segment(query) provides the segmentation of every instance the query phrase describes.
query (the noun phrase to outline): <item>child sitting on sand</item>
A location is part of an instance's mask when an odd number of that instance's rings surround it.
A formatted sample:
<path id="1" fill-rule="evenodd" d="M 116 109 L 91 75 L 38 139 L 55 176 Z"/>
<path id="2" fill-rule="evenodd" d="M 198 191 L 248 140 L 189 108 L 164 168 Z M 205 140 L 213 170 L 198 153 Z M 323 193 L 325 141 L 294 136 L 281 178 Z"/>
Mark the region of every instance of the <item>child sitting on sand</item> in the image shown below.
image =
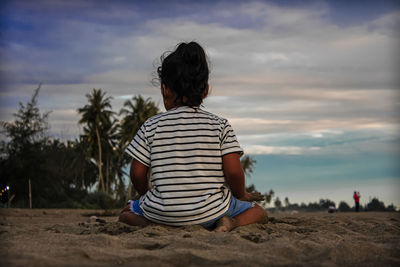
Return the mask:
<path id="1" fill-rule="evenodd" d="M 245 189 L 245 177 L 240 162 L 240 157 L 243 152 L 228 121 L 204 110 L 200 107 L 209 90 L 208 78 L 209 70 L 205 53 L 202 47 L 196 42 L 178 44 L 177 49 L 165 57 L 161 56 L 161 65 L 157 70 L 161 86 L 161 91 L 166 112 L 148 119 L 142 126 L 126 150 L 133 159 L 131 163 L 130 174 L 134 187 L 140 198 L 130 202 L 120 215 L 119 220 L 130 225 L 141 226 L 156 223 L 174 226 L 201 225 L 207 228 L 216 227 L 215 231 L 229 231 L 236 227 L 256 223 L 261 223 L 267 221 L 267 212 L 253 201 L 262 200 L 260 193 L 248 193 Z M 151 167 L 150 189 L 147 174 Z"/>

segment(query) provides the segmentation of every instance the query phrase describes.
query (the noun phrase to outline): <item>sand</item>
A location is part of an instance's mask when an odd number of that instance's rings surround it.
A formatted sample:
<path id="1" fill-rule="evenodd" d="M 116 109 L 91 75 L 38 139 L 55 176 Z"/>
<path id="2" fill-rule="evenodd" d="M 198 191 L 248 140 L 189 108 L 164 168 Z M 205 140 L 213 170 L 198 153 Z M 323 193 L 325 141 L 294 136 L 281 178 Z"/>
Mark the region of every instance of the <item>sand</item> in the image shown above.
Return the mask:
<path id="1" fill-rule="evenodd" d="M 159 226 L 150 226 L 143 228 L 128 226 L 117 222 L 116 212 L 109 212 L 88 210 L 28 209 L 0 209 L 0 266 L 182 266 L 400 266 L 400 213 L 324 213 L 272 214 L 268 223 L 240 227 L 229 233 L 217 233 L 206 230 L 199 226 L 193 226 L 178 228 Z"/>

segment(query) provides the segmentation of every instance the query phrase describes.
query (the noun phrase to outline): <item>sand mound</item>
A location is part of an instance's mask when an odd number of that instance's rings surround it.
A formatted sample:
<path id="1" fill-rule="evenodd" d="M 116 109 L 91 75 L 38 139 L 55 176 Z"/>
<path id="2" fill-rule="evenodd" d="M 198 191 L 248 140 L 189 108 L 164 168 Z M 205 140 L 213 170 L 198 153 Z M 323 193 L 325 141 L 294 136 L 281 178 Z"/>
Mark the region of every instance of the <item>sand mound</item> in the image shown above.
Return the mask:
<path id="1" fill-rule="evenodd" d="M 400 266 L 400 217 L 398 213 L 307 213 L 291 215 L 280 214 L 272 216 L 267 224 L 257 224 L 238 228 L 229 233 L 213 233 L 199 226 L 190 226 L 179 228 L 164 226 L 133 227 L 118 222 L 116 217 L 98 211 L 94 212 L 81 210 L 35 210 L 1 209 L 0 229 L 2 266 L 111 266 L 115 265 L 128 266 L 260 266 L 270 265 L 275 266 L 291 265 L 304 266 Z"/>

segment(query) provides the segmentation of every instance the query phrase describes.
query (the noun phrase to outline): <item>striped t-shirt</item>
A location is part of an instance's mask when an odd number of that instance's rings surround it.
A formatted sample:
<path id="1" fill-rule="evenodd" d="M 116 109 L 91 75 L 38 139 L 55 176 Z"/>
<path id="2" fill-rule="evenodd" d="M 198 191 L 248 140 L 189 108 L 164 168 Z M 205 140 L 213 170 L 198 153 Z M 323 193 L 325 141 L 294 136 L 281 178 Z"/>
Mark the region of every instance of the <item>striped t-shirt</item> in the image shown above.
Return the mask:
<path id="1" fill-rule="evenodd" d="M 178 226 L 182 225 L 199 224 L 216 218 L 226 212 L 230 204 L 231 192 L 224 184 L 225 180 L 222 164 L 222 156 L 231 153 L 243 153 L 238 143 L 232 128 L 227 120 L 214 115 L 199 108 L 193 108 L 186 106 L 182 106 L 153 117 L 147 120 L 142 126 L 126 150 L 127 153 L 151 169 L 151 187 L 147 193 L 141 197 L 140 205 L 146 218 L 152 221 L 165 224 Z"/>

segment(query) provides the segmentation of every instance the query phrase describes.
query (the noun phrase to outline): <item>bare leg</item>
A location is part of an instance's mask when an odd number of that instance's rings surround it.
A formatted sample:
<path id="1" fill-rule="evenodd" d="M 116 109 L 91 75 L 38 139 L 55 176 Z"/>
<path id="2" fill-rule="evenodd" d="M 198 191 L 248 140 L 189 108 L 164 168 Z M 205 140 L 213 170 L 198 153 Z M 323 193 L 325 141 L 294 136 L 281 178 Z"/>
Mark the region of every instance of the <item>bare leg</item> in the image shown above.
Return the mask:
<path id="1" fill-rule="evenodd" d="M 151 222 L 144 217 L 142 216 L 137 215 L 130 211 L 125 211 L 127 212 L 122 212 L 119 217 L 119 222 L 125 223 L 129 225 L 136 226 L 141 226 L 143 227 L 151 224 Z"/>
<path id="2" fill-rule="evenodd" d="M 119 217 L 119 222 L 125 223 L 129 225 L 136 226 L 141 226 L 143 227 L 148 225 L 152 223 L 144 217 L 136 214 L 131 211 L 130 209 L 130 205 L 128 204 L 121 212 L 120 216 Z"/>
<path id="3" fill-rule="evenodd" d="M 233 218 L 230 218 L 226 216 L 222 218 L 217 222 L 217 226 L 215 230 L 217 232 L 228 232 L 239 226 L 242 226 L 250 224 L 259 223 L 266 223 L 268 219 L 268 216 L 266 211 L 261 207 L 257 204 L 254 204 L 254 207 L 250 208 L 238 215 Z"/>

